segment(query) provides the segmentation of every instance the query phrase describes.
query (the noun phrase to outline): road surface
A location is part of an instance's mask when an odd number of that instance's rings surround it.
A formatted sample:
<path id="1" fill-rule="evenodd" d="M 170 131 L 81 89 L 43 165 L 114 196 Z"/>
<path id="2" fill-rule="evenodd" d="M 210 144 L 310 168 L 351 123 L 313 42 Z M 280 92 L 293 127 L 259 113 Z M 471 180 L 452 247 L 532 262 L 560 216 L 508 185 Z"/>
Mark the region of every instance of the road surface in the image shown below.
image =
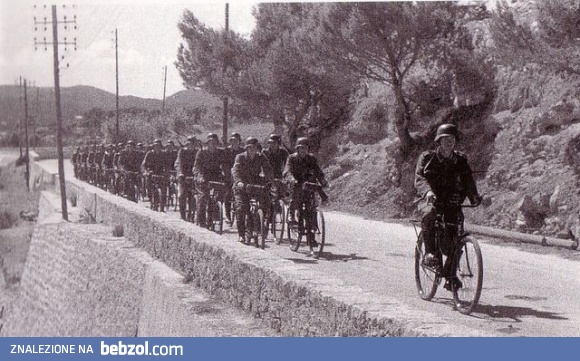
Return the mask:
<path id="1" fill-rule="evenodd" d="M 282 258 L 306 265 L 360 287 L 381 297 L 391 297 L 419 309 L 436 314 L 449 324 L 459 324 L 501 336 L 580 336 L 580 307 L 576 304 L 580 291 L 580 262 L 577 257 L 564 257 L 560 254 L 542 254 L 511 246 L 498 245 L 480 238 L 484 262 L 484 281 L 480 305 L 469 317 L 452 310 L 452 294 L 440 286 L 434 299 L 430 303 L 419 299 L 415 288 L 413 263 L 415 234 L 412 226 L 375 221 L 336 212 L 326 212 L 327 242 L 323 258 L 316 260 L 309 256 L 306 248 L 293 253 L 285 242 L 278 246 L 270 239 L 265 250 L 256 249 L 256 252 L 272 252 Z M 236 229 L 226 229 L 223 236 L 237 242 Z M 71 161 L 66 160 L 65 176 L 69 177 L 72 173 Z M 56 160 L 43 161 L 56 171 Z M 179 217 L 178 212 L 169 211 L 174 217 Z M 142 203 L 145 208 L 149 203 Z"/>

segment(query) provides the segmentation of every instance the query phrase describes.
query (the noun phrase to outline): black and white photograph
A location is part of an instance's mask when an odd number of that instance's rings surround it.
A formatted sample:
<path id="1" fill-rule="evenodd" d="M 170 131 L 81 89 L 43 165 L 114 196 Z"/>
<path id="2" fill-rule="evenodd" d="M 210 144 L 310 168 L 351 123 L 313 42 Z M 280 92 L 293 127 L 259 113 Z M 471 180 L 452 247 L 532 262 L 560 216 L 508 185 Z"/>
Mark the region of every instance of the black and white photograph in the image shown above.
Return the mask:
<path id="1" fill-rule="evenodd" d="M 0 337 L 242 337 L 253 338 L 316 337 L 545 338 L 580 337 L 580 0 L 521 0 L 297 2 L 170 0 L 76 0 L 51 2 L 0 0 Z M 163 356 L 184 356 L 180 345 L 157 346 Z M 104 346 L 108 355 L 118 351 L 115 345 Z"/>

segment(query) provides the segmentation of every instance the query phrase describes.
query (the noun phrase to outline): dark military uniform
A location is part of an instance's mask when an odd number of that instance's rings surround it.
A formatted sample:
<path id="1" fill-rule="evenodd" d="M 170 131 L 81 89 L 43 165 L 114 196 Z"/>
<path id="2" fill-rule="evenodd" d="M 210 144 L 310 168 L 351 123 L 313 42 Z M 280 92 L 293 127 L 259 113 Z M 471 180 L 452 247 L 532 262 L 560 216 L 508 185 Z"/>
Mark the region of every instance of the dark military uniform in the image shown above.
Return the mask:
<path id="1" fill-rule="evenodd" d="M 289 153 L 286 149 L 280 147 L 276 151 L 272 151 L 269 149 L 264 149 L 262 152 L 268 160 L 273 170 L 274 174 L 274 178 L 278 179 L 282 179 L 284 170 Z"/>
<path id="2" fill-rule="evenodd" d="M 264 185 L 266 181 L 271 183 L 274 181 L 273 170 L 265 156 L 258 152 L 252 159 L 246 151 L 236 156 L 234 165 L 232 169 L 232 176 L 234 184 L 234 192 L 236 212 L 236 219 L 238 234 L 242 238 L 245 234 L 245 216 L 249 210 L 249 204 L 250 196 L 245 189 L 237 187 L 237 183 L 241 182 L 245 185 L 250 184 Z M 269 214 L 270 201 L 268 193 L 258 195 L 265 214 Z M 260 173 L 264 173 L 264 177 L 260 177 Z"/>
<path id="3" fill-rule="evenodd" d="M 185 177 L 189 177 L 193 176 L 193 169 L 195 162 L 195 158 L 198 150 L 192 147 L 191 149 L 185 148 L 180 149 L 177 155 L 176 160 L 174 164 L 179 177 L 178 180 L 178 197 L 179 201 L 181 218 L 185 220 L 186 216 L 185 213 L 187 197 L 189 192 L 193 192 L 193 189 L 188 189 L 186 186 L 186 181 Z"/>
<path id="4" fill-rule="evenodd" d="M 166 177 L 168 174 L 168 170 L 167 166 L 166 155 L 163 151 L 157 152 L 153 151 L 147 152 L 141 166 L 141 168 L 143 173 L 151 173 L 154 175 L 162 176 L 159 186 L 162 191 L 161 194 L 161 204 L 165 205 L 165 201 L 167 192 L 167 186 Z M 149 191 L 150 198 L 153 190 L 153 184 L 151 178 L 147 178 L 147 182 L 146 187 Z"/>
<path id="5" fill-rule="evenodd" d="M 195 162 L 193 174 L 195 178 L 196 190 L 199 196 L 199 200 L 197 204 L 198 225 L 205 226 L 206 220 L 206 211 L 209 194 L 208 181 L 214 181 L 223 182 L 230 177 L 230 171 L 227 167 L 227 162 L 224 149 L 217 148 L 213 151 L 203 149 L 197 152 Z"/>
<path id="6" fill-rule="evenodd" d="M 415 187 L 421 196 L 425 197 L 430 190 L 435 194 L 436 200 L 434 204 L 423 209 L 424 216 L 422 222 L 422 229 L 426 252 L 439 256 L 434 244 L 435 228 L 434 230 L 435 220 L 438 212 L 443 212 L 446 222 L 455 223 L 464 218 L 460 206 L 467 196 L 474 203 L 474 197 L 478 195 L 476 184 L 466 156 L 460 152 L 454 151 L 451 158 L 445 158 L 436 151 L 428 151 L 421 154 L 416 167 L 415 176 Z M 448 247 L 442 244 L 445 254 Z"/>
<path id="7" fill-rule="evenodd" d="M 235 159 L 238 154 L 245 152 L 245 149 L 242 147 L 233 148 L 230 144 L 226 149 L 227 164 L 226 167 L 231 170 L 235 162 Z M 226 191 L 224 203 L 226 216 L 229 218 L 231 213 L 231 202 L 233 197 L 232 186 L 232 180 L 230 176 L 226 183 Z"/>
<path id="8" fill-rule="evenodd" d="M 118 161 L 120 169 L 126 172 L 140 173 L 139 153 L 135 151 L 124 150 L 121 154 Z M 134 175 L 127 175 L 125 183 L 125 193 L 128 198 L 129 199 L 135 202 L 138 200 L 135 197 L 135 193 L 132 187 L 137 180 Z"/>
<path id="9" fill-rule="evenodd" d="M 290 190 L 291 194 L 290 210 L 295 211 L 302 197 L 302 184 L 305 182 L 318 182 L 322 185 L 326 184 L 325 176 L 321 169 L 315 156 L 311 154 L 306 154 L 301 158 L 297 152 L 290 155 L 287 160 L 285 168 L 283 173 L 283 177 L 286 181 Z M 326 194 L 320 190 L 319 192 L 324 202 L 326 198 Z"/>
<path id="10" fill-rule="evenodd" d="M 73 164 L 74 173 L 74 177 L 77 178 L 78 178 L 78 170 L 79 170 L 78 166 L 80 155 L 80 150 L 78 147 L 73 154 L 71 159 L 71 163 Z"/>

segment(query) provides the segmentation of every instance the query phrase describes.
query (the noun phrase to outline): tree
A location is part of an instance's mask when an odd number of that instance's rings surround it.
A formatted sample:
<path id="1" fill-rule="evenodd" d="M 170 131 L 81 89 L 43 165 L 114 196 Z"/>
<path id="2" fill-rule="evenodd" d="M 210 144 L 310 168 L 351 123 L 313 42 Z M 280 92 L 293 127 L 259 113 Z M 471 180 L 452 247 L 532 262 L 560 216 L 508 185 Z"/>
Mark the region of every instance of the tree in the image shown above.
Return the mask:
<path id="1" fill-rule="evenodd" d="M 391 3 L 338 3 L 330 5 L 321 18 L 319 38 L 319 43 L 329 56 L 337 57 L 347 66 L 363 77 L 384 83 L 390 86 L 394 93 L 396 106 L 395 117 L 395 124 L 400 141 L 402 153 L 406 154 L 410 149 L 412 141 L 409 131 L 412 111 L 405 86 L 410 73 L 422 57 L 453 29 L 453 19 L 451 13 L 452 3 L 429 3 L 393 2 Z"/>

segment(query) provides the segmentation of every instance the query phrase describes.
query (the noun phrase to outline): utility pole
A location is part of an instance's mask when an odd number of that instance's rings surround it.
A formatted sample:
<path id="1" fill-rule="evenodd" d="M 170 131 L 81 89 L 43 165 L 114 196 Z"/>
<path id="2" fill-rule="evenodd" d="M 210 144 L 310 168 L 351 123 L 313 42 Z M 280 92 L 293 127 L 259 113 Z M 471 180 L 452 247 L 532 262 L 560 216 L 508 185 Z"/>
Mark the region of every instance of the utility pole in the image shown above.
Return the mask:
<path id="1" fill-rule="evenodd" d="M 227 94 L 225 94 L 223 100 L 223 116 L 222 137 L 224 146 L 228 145 L 227 144 L 228 138 L 228 104 L 229 100 Z M 229 3 L 225 3 L 225 38 L 226 46 L 229 46 Z M 223 73 L 226 73 L 229 64 L 225 57 L 223 60 Z"/>
<path id="2" fill-rule="evenodd" d="M 162 112 L 163 114 L 165 109 L 166 89 L 167 71 L 167 66 L 165 66 L 164 69 L 164 82 L 163 95 Z"/>
<path id="3" fill-rule="evenodd" d="M 118 29 L 115 29 L 115 47 L 116 69 L 116 112 L 115 135 L 115 139 L 114 143 L 116 144 L 120 141 L 119 134 L 119 79 L 118 56 Z"/>
<path id="4" fill-rule="evenodd" d="M 33 136 L 34 142 L 33 147 L 36 147 L 37 145 L 36 131 L 37 123 L 40 117 L 39 108 L 39 102 L 40 90 L 38 86 L 36 88 L 37 92 L 36 97 L 36 108 L 34 120 L 33 125 Z"/>
<path id="5" fill-rule="evenodd" d="M 26 151 L 25 162 L 26 166 L 25 175 L 27 190 L 30 191 L 29 178 L 30 178 L 29 159 L 29 151 L 28 128 L 28 113 L 27 90 L 27 82 L 25 78 L 24 80 L 24 95 L 25 113 L 24 122 L 26 147 Z"/>
<path id="6" fill-rule="evenodd" d="M 20 158 L 21 160 L 23 156 L 22 147 L 22 119 L 20 119 L 19 124 L 18 130 L 18 134 L 19 150 Z M 19 90 L 23 89 L 22 88 L 22 76 L 20 76 L 19 79 Z M 21 94 L 20 98 L 20 102 L 22 106 L 22 100 L 23 98 Z"/>
<path id="7" fill-rule="evenodd" d="M 46 50 L 46 45 L 53 44 L 53 64 L 54 72 L 55 94 L 57 125 L 57 141 L 58 163 L 59 180 L 61 200 L 61 208 L 63 219 L 68 221 L 68 217 L 66 191 L 63 154 L 62 133 L 62 116 L 60 90 L 59 60 L 58 49 L 58 45 L 65 45 L 65 51 L 67 45 L 73 45 L 76 51 L 76 37 L 73 42 L 68 42 L 65 36 L 63 43 L 58 41 L 58 25 L 63 23 L 66 30 L 68 25 L 73 23 L 76 30 L 76 14 L 72 20 L 67 20 L 65 15 L 61 21 L 57 21 L 57 10 L 56 5 L 52 5 L 52 21 L 47 21 L 46 17 L 41 21 L 37 22 L 35 17 L 35 25 L 43 24 L 46 31 L 47 29 L 46 24 L 52 24 L 52 33 L 53 35 L 52 42 L 47 42 L 45 37 L 43 41 L 37 41 L 35 37 L 35 50 L 37 45 L 44 45 Z"/>

